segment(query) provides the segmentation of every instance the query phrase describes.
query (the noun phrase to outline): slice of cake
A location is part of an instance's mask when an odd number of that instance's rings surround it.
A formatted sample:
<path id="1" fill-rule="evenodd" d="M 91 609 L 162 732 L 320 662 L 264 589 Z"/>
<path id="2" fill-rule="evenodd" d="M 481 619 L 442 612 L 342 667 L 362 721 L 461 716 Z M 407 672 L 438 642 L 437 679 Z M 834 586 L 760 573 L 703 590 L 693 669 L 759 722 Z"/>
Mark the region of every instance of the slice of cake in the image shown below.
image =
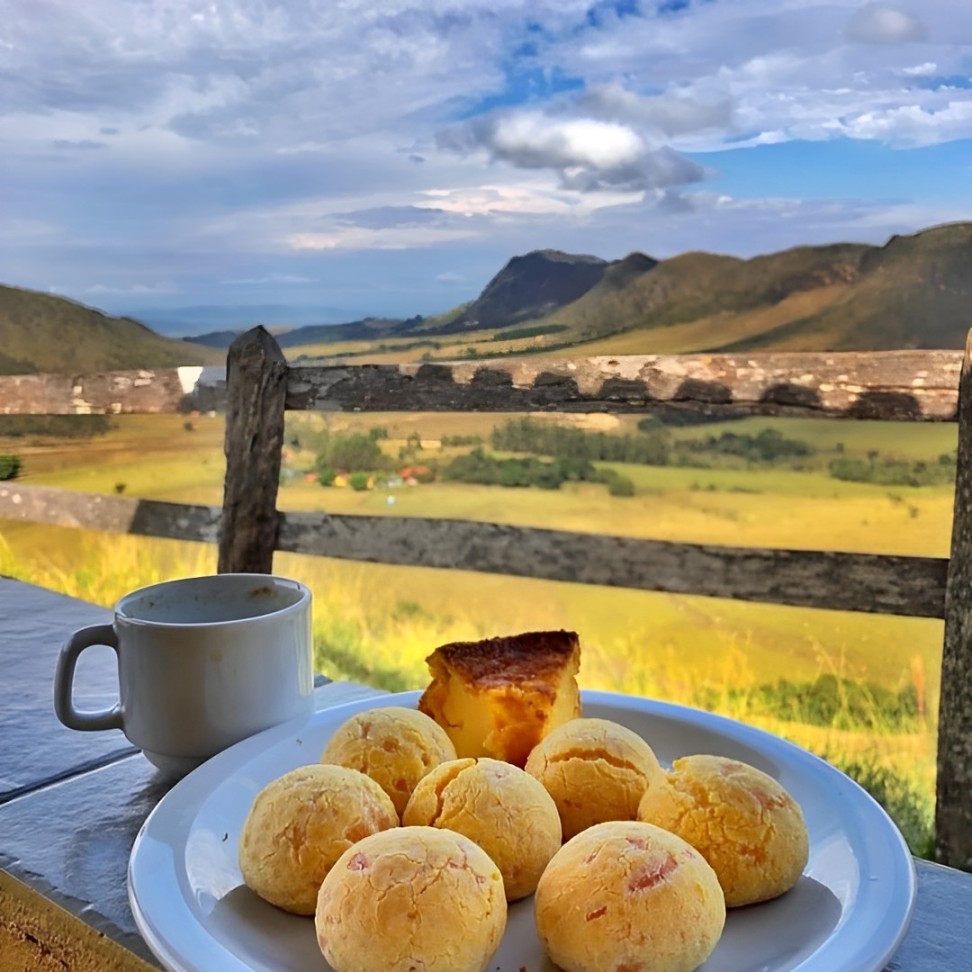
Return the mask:
<path id="1" fill-rule="evenodd" d="M 419 701 L 419 709 L 440 724 L 451 738 L 459 757 L 494 757 L 522 767 L 534 746 L 553 728 L 580 715 L 580 698 L 576 678 L 580 663 L 580 646 L 576 633 L 564 631 L 528 632 L 474 642 L 456 642 L 439 647 L 426 659 L 433 679 Z"/>

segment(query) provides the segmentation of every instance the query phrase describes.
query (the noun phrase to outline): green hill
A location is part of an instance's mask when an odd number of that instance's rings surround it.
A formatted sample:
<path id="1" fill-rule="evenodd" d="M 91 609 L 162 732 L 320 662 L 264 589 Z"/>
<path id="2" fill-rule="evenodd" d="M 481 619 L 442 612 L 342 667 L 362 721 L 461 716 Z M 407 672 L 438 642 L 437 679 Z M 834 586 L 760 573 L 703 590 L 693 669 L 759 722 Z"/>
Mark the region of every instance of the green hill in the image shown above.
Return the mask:
<path id="1" fill-rule="evenodd" d="M 629 272 L 621 285 L 612 284 L 612 273 L 626 260 L 609 268 L 601 282 L 575 302 L 544 318 L 544 323 L 566 325 L 577 353 L 666 353 L 725 350 L 875 350 L 905 348 L 963 348 L 972 319 L 972 224 L 951 224 L 892 239 L 884 246 L 849 244 L 795 248 L 746 260 L 707 253 L 688 253 L 663 261 L 641 273 Z"/>
<path id="2" fill-rule="evenodd" d="M 488 328 L 508 326 L 539 317 L 575 301 L 583 296 L 602 279 L 609 263 L 601 258 L 584 255 L 573 255 L 554 250 L 541 250 L 512 258 L 455 321 L 468 327 L 474 325 Z"/>
<path id="3" fill-rule="evenodd" d="M 433 354 L 423 349 L 424 356 L 448 359 L 473 353 L 547 353 L 561 355 L 672 353 L 742 350 L 874 350 L 904 348 L 962 348 L 972 320 L 972 224 L 951 224 L 893 238 L 882 246 L 851 243 L 797 247 L 748 259 L 705 252 L 688 252 L 660 261 L 637 252 L 615 262 L 545 250 L 513 258 L 471 303 L 435 318 L 382 322 L 384 334 L 355 325 L 355 336 L 378 346 L 378 338 L 434 337 L 439 346 Z M 352 337 L 340 329 L 319 328 L 315 338 Z M 289 345 L 299 346 L 307 329 L 298 329 L 287 335 Z M 388 344 L 383 353 L 394 356 L 395 344 Z"/>
<path id="4" fill-rule="evenodd" d="M 0 285 L 0 374 L 60 373 L 69 372 L 79 373 L 210 364 L 222 364 L 225 360 L 225 352 L 161 336 L 133 319 L 113 317 L 60 296 Z"/>
<path id="5" fill-rule="evenodd" d="M 956 223 L 892 238 L 883 246 L 848 243 L 799 247 L 746 259 L 705 252 L 689 252 L 661 261 L 637 252 L 612 262 L 595 257 L 544 249 L 510 259 L 474 300 L 434 317 L 368 318 L 346 324 L 299 327 L 277 337 L 292 354 L 312 345 L 358 342 L 344 357 L 397 360 L 404 354 L 448 360 L 473 354 L 545 353 L 563 355 L 675 353 L 744 350 L 875 350 L 905 348 L 962 348 L 972 321 L 972 223 Z M 232 332 L 199 338 L 215 348 L 164 338 L 132 319 L 112 317 L 60 297 L 0 286 L 0 374 L 45 371 L 94 371 L 222 362 Z"/>
<path id="6" fill-rule="evenodd" d="M 866 246 L 848 244 L 823 247 L 802 247 L 748 260 L 702 252 L 689 252 L 649 266 L 638 253 L 611 267 L 601 282 L 573 304 L 548 317 L 549 321 L 568 325 L 581 342 L 621 332 L 658 329 L 705 320 L 714 321 L 706 342 L 715 348 L 734 338 L 732 317 L 772 306 L 797 292 L 820 290 L 836 282 L 857 279 Z"/>
<path id="7" fill-rule="evenodd" d="M 972 321 L 972 224 L 955 224 L 932 228 L 913 235 L 893 237 L 885 246 L 869 248 L 862 256 L 859 275 L 843 294 L 825 307 L 762 337 L 742 343 L 741 347 L 794 350 L 803 349 L 851 350 L 903 348 L 962 348 Z"/>

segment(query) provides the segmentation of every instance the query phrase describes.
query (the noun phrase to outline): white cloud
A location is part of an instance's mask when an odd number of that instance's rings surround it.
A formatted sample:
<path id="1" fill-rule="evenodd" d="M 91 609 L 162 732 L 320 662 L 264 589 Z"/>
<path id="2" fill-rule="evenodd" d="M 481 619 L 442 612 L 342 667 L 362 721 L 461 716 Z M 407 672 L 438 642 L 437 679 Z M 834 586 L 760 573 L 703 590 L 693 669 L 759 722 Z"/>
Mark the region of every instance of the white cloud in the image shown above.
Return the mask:
<path id="1" fill-rule="evenodd" d="M 607 170 L 632 165 L 644 154 L 645 147 L 638 135 L 625 126 L 581 118 L 563 120 L 546 117 L 538 112 L 518 112 L 497 118 L 489 133 L 488 146 L 497 157 L 524 168 L 542 168 L 565 169 L 574 167 L 598 170 Z"/>
<path id="2" fill-rule="evenodd" d="M 144 284 L 137 283 L 120 286 L 102 284 L 98 283 L 85 288 L 86 293 L 92 295 L 165 295 L 179 293 L 179 288 L 170 283 Z"/>
<path id="3" fill-rule="evenodd" d="M 252 277 L 224 280 L 220 282 L 227 285 L 256 286 L 269 284 L 282 285 L 295 285 L 311 283 L 313 278 L 287 273 L 270 273 L 263 276 Z"/>
<path id="4" fill-rule="evenodd" d="M 285 241 L 294 251 L 311 250 L 400 250 L 429 247 L 468 239 L 476 234 L 472 231 L 440 227 L 395 227 L 379 230 L 358 226 L 346 226 L 323 232 L 309 232 L 294 234 Z"/>
<path id="5" fill-rule="evenodd" d="M 563 187 L 584 192 L 607 190 L 635 191 L 696 181 L 704 177 L 702 168 L 667 148 L 653 149 L 630 126 L 583 117 L 559 117 L 530 110 L 489 115 L 441 133 L 438 141 L 442 147 L 467 152 L 482 149 L 493 159 L 524 169 L 548 169 L 559 173 Z"/>
<path id="6" fill-rule="evenodd" d="M 647 95 L 631 91 L 617 81 L 590 87 L 580 98 L 580 106 L 595 117 L 606 118 L 639 126 L 657 137 L 685 135 L 701 131 L 727 131 L 731 124 L 731 104 L 727 94 L 723 93 L 709 101 L 697 96 L 685 96 L 676 92 L 663 94 Z"/>
<path id="7" fill-rule="evenodd" d="M 916 65 L 902 68 L 902 74 L 908 77 L 933 77 L 938 71 L 937 65 L 933 62 L 929 61 Z"/>
<path id="8" fill-rule="evenodd" d="M 897 7 L 882 3 L 868 3 L 855 12 L 849 20 L 845 29 L 845 34 L 850 40 L 873 44 L 896 44 L 920 41 L 925 38 L 925 28 L 918 18 Z"/>
<path id="9" fill-rule="evenodd" d="M 899 145 L 916 146 L 934 144 L 951 131 L 957 139 L 972 137 L 972 101 L 948 101 L 941 108 L 930 110 L 919 105 L 904 105 L 860 114 L 838 125 L 842 133 L 855 138 L 885 140 Z"/>
<path id="10" fill-rule="evenodd" d="M 549 179 L 520 179 L 515 182 L 443 189 L 425 190 L 422 194 L 430 200 L 429 204 L 441 211 L 466 216 L 504 217 L 517 216 L 583 216 L 605 207 L 638 203 L 643 197 L 642 191 L 585 193 L 566 189 Z"/>
<path id="11" fill-rule="evenodd" d="M 416 263 L 430 286 L 476 248 L 477 270 L 454 270 L 475 282 L 492 259 L 546 245 L 604 253 L 615 247 L 708 246 L 726 238 L 731 217 L 741 221 L 736 247 L 784 238 L 799 243 L 807 212 L 796 205 L 757 211 L 728 191 L 706 192 L 710 172 L 688 154 L 736 150 L 739 173 L 774 143 L 869 141 L 876 150 L 972 139 L 972 91 L 962 85 L 972 59 L 970 0 L 801 0 L 694 2 L 671 13 L 646 0 L 629 16 L 594 0 L 186 0 L 0 0 L 0 139 L 3 145 L 0 265 L 23 282 L 73 281 L 74 291 L 122 299 L 157 278 L 186 291 L 232 280 L 259 287 L 308 291 L 345 258 L 377 252 L 383 268 L 413 247 L 423 255 Z M 845 237 L 855 229 L 856 197 L 871 192 L 861 180 L 825 224 L 816 207 L 814 230 Z M 903 187 L 894 220 L 930 212 L 919 204 L 926 187 L 917 179 Z M 827 194 L 823 172 L 798 173 L 819 197 Z M 963 214 L 968 192 L 956 184 L 951 219 Z M 884 174 L 894 170 L 898 156 L 880 156 Z M 873 212 L 893 211 L 885 200 Z"/>

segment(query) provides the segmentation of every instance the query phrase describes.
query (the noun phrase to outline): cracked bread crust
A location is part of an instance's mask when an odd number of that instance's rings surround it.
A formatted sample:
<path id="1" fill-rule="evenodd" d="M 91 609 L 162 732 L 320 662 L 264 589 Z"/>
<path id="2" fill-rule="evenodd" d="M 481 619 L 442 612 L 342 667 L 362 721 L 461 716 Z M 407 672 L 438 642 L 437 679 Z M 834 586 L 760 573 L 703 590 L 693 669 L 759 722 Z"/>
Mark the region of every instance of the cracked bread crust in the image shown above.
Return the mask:
<path id="1" fill-rule="evenodd" d="M 537 934 L 555 965 L 566 972 L 688 972 L 697 968 L 711 955 L 723 932 L 726 914 L 723 894 L 714 871 L 698 851 L 680 837 L 643 822 L 615 821 L 592 826 L 566 843 L 555 855 L 541 877 L 534 902 Z"/>
<path id="2" fill-rule="evenodd" d="M 524 771 L 508 763 L 484 757 L 478 760 L 467 758 L 442 763 L 427 774 L 415 788 L 403 815 L 403 824 L 433 826 L 455 831 L 471 839 L 486 851 L 502 873 L 507 901 L 513 901 L 533 893 L 542 872 L 562 843 L 562 828 L 556 805 L 541 783 Z"/>
<path id="3" fill-rule="evenodd" d="M 785 893 L 797 883 L 809 858 L 809 837 L 801 808 L 788 791 L 771 776 L 741 761 L 712 755 L 700 754 L 676 759 L 663 784 L 646 792 L 638 808 L 638 818 L 680 835 L 698 850 L 715 870 L 730 908 L 766 901 Z"/>
<path id="4" fill-rule="evenodd" d="M 405 826 L 370 836 L 345 852 L 321 883 L 315 915 L 315 930 L 322 955 L 336 972 L 483 972 L 500 943 L 507 923 L 507 905 L 501 873 L 488 854 L 468 838 L 452 831 L 422 826 Z"/>
<path id="5" fill-rule="evenodd" d="M 325 875 L 342 853 L 363 837 L 398 826 L 399 820 L 392 801 L 376 782 L 358 771 L 337 765 L 314 764 L 296 768 L 268 783 L 256 796 L 241 830 L 238 853 L 240 869 L 247 886 L 263 899 L 284 910 L 301 915 L 314 915 L 318 888 Z"/>
<path id="6" fill-rule="evenodd" d="M 569 839 L 590 826 L 607 821 L 635 820 L 644 792 L 665 783 L 665 775 L 648 743 L 630 729 L 610 720 L 598 718 L 579 718 L 563 724 L 548 734 L 531 753 L 525 765 L 526 772 L 538 779 L 554 799 L 561 817 L 564 839 Z"/>

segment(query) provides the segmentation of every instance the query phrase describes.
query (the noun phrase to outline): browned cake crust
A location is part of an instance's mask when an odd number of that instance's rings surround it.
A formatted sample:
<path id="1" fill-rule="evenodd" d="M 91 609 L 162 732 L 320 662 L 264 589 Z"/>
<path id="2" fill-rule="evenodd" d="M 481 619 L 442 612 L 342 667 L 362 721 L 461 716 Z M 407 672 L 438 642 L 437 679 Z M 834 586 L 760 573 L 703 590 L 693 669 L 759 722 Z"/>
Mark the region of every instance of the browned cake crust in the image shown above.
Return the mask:
<path id="1" fill-rule="evenodd" d="M 560 631 L 529 632 L 492 638 L 474 642 L 454 642 L 437 648 L 435 654 L 464 681 L 487 687 L 515 683 L 546 683 L 559 677 L 565 665 L 580 649 L 576 632 Z"/>
<path id="2" fill-rule="evenodd" d="M 439 647 L 426 659 L 433 678 L 418 702 L 418 709 L 436 721 L 448 733 L 460 757 L 490 756 L 522 767 L 532 749 L 553 726 L 580 715 L 580 700 L 576 677 L 580 663 L 580 644 L 576 633 L 564 631 L 541 631 L 469 642 L 456 642 Z"/>

